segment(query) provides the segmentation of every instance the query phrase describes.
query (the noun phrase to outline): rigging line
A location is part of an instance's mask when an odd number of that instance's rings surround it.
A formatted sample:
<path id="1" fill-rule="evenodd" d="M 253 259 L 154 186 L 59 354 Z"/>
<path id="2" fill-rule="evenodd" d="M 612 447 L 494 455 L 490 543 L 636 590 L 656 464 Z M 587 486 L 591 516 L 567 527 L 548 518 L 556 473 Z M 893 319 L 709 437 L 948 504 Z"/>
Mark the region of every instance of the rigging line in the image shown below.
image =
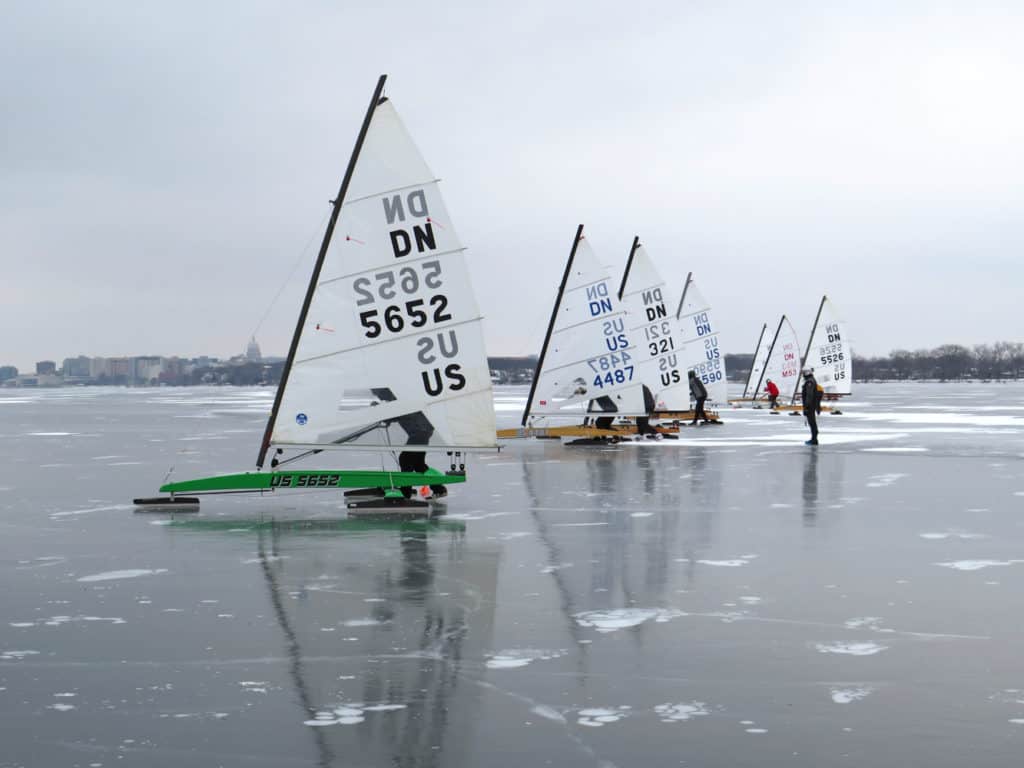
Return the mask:
<path id="1" fill-rule="evenodd" d="M 301 250 L 284 281 L 282 281 L 278 290 L 253 330 L 251 336 L 255 337 L 268 317 L 284 291 L 290 284 L 299 266 L 307 260 L 307 255 L 318 234 L 323 231 L 327 219 L 330 215 L 332 209 L 328 208 L 327 212 L 323 215 L 318 225 L 312 232 L 306 243 Z"/>

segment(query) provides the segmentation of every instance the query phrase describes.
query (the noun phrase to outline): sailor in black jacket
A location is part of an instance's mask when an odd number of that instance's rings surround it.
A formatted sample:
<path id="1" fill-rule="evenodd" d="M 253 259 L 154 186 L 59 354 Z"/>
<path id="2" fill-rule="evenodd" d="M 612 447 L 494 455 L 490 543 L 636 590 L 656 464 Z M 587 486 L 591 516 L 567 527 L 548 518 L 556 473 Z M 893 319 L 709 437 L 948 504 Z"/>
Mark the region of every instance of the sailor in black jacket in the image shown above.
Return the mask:
<path id="1" fill-rule="evenodd" d="M 804 368 L 803 373 L 804 380 L 801 392 L 803 414 L 811 431 L 811 438 L 804 444 L 811 445 L 818 445 L 818 435 L 817 416 L 820 412 L 821 406 L 821 393 L 811 368 Z"/>
<path id="2" fill-rule="evenodd" d="M 696 375 L 695 371 L 691 370 L 688 373 L 690 394 L 696 402 L 694 409 L 694 416 L 691 425 L 696 425 L 700 418 L 704 424 L 710 421 L 704 409 L 704 404 L 708 396 L 707 391 L 704 385 Z"/>

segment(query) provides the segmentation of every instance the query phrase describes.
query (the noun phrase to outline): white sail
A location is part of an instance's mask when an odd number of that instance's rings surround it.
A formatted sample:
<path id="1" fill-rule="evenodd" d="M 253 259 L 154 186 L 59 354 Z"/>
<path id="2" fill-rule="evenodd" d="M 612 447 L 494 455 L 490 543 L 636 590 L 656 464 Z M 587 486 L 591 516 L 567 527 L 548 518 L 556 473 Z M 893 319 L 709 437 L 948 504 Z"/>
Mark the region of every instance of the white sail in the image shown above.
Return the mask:
<path id="1" fill-rule="evenodd" d="M 300 334 L 269 442 L 274 446 L 399 448 L 406 445 L 461 448 L 496 446 L 490 375 L 485 352 L 480 313 L 469 280 L 465 253 L 443 203 L 436 179 L 412 141 L 391 102 L 384 99 L 372 112 L 366 135 L 354 161 L 354 169 Z"/>
<path id="2" fill-rule="evenodd" d="M 765 323 L 762 327 L 752 359 L 751 366 L 742 396 L 743 399 L 756 397 L 758 393 L 756 388 L 762 379 L 762 375 L 767 359 L 770 343 L 770 338 L 766 338 L 767 324 Z"/>
<path id="3" fill-rule="evenodd" d="M 627 327 L 630 337 L 637 345 L 636 356 L 637 381 L 649 388 L 655 399 L 655 410 L 686 410 L 688 406 L 688 389 L 686 373 L 680 355 L 682 344 L 678 326 L 671 318 L 668 307 L 668 293 L 666 285 L 643 246 L 636 239 L 623 278 L 619 296 L 627 313 Z"/>
<path id="4" fill-rule="evenodd" d="M 623 415 L 644 415 L 644 410 L 636 367 L 636 349 L 629 335 L 626 314 L 619 302 L 607 269 L 599 262 L 582 233 L 581 226 L 568 263 L 563 288 L 556 302 L 551 324 L 524 419 L 535 416 L 579 416 L 588 405 L 595 411 L 603 408 L 602 398 L 610 398 L 616 413 Z"/>
<path id="5" fill-rule="evenodd" d="M 720 346 L 718 326 L 714 323 L 712 308 L 697 287 L 691 273 L 687 279 L 677 314 L 683 344 L 682 355 L 684 370 L 693 370 L 708 391 L 708 407 L 720 407 L 726 405 L 728 398 L 726 373 L 724 353 Z"/>
<path id="6" fill-rule="evenodd" d="M 761 380 L 758 386 L 758 391 L 763 390 L 764 384 L 770 379 L 779 387 L 780 393 L 793 392 L 798 384 L 800 379 L 801 352 L 796 333 L 789 319 L 784 314 L 781 319 L 769 348 L 769 353 Z"/>
<path id="7" fill-rule="evenodd" d="M 805 366 L 813 369 L 815 378 L 826 394 L 846 395 L 851 393 L 852 373 L 852 353 L 846 325 L 827 296 L 823 296 L 816 321 L 808 344 Z"/>

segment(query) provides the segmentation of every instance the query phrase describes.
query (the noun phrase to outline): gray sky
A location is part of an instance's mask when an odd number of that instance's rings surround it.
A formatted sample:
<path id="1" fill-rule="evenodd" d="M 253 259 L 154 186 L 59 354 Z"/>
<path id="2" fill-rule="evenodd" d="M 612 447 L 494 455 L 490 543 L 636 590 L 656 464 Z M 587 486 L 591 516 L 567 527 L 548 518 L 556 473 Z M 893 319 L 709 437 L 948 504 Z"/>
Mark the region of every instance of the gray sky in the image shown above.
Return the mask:
<path id="1" fill-rule="evenodd" d="M 282 285 L 286 287 L 257 335 L 265 354 L 285 353 L 325 221 L 377 74 L 388 73 L 388 92 L 442 185 L 448 208 L 468 248 L 491 354 L 537 353 L 575 228 L 582 221 L 599 256 L 620 275 L 633 235 L 638 233 L 667 279 L 680 285 L 692 269 L 718 314 L 726 351 L 751 352 L 761 323 L 787 312 L 805 337 L 821 294 L 827 291 L 847 318 L 857 353 L 1024 338 L 1018 300 L 1024 279 L 1024 103 L 1020 96 L 1024 57 L 1024 7 L 1011 2 L 524 2 L 512 3 L 312 2 L 6 2 L 0 33 L 0 267 L 0 361 L 28 369 L 37 359 L 79 355 L 239 353 Z"/>

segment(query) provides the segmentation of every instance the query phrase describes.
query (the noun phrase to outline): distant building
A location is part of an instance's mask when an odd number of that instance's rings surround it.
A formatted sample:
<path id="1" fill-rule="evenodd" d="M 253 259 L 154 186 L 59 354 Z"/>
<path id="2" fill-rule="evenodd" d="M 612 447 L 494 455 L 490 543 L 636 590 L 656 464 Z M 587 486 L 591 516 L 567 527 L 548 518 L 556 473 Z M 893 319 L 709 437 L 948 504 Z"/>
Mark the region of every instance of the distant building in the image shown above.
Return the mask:
<path id="1" fill-rule="evenodd" d="M 140 356 L 134 358 L 133 383 L 142 385 L 158 381 L 163 368 L 163 358 L 155 356 Z"/>
<path id="2" fill-rule="evenodd" d="M 64 359 L 62 367 L 63 376 L 66 378 L 72 378 L 87 379 L 92 377 L 91 366 L 91 359 L 84 356 L 80 356 L 75 358 L 68 358 Z"/>
<path id="3" fill-rule="evenodd" d="M 110 367 L 108 359 L 103 357 L 95 357 L 90 359 L 90 377 L 94 379 L 98 379 L 102 377 L 110 377 Z"/>
<path id="4" fill-rule="evenodd" d="M 55 361 L 40 361 L 36 363 L 36 375 L 55 375 L 57 370 Z"/>
<path id="5" fill-rule="evenodd" d="M 4 381 L 18 377 L 18 369 L 13 366 L 0 366 L 0 381 Z"/>
<path id="6" fill-rule="evenodd" d="M 261 350 L 253 335 L 247 346 L 245 354 L 245 358 L 250 361 L 257 362 L 262 360 Z"/>

